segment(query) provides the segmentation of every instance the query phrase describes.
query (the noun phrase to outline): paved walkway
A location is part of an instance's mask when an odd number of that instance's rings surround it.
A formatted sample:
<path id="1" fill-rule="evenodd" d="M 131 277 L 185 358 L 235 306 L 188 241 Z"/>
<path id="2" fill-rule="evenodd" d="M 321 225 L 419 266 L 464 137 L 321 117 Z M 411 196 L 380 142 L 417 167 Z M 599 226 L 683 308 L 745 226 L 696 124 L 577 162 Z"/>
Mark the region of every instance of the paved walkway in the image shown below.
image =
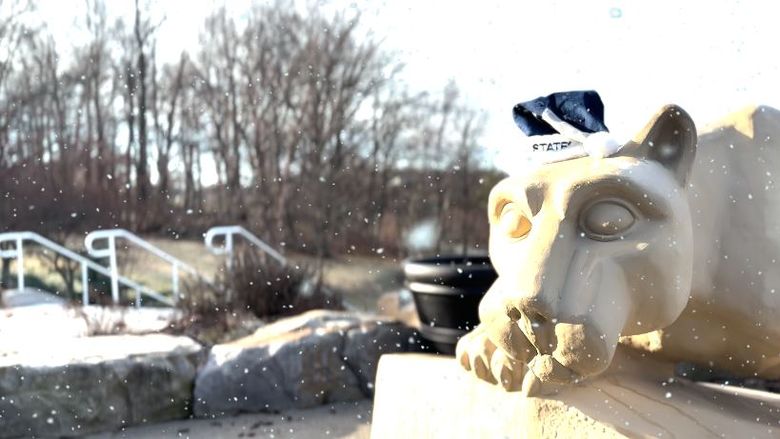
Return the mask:
<path id="1" fill-rule="evenodd" d="M 135 439 L 148 438 L 192 438 L 214 439 L 253 438 L 259 439 L 314 438 L 369 439 L 372 404 L 370 399 L 354 402 L 340 403 L 304 410 L 290 410 L 275 414 L 249 414 L 213 419 L 190 419 L 146 426 L 133 427 L 119 432 L 89 436 L 93 439 L 104 439 L 127 438 Z"/>

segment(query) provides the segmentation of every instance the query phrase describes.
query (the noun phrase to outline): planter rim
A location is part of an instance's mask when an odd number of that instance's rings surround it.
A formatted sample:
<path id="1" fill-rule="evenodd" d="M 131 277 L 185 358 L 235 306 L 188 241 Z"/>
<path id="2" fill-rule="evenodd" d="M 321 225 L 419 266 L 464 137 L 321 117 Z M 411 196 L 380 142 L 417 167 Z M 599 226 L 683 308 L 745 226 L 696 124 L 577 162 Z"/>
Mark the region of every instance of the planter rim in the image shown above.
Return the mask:
<path id="1" fill-rule="evenodd" d="M 465 259 L 461 256 L 447 256 L 434 258 L 406 259 L 403 264 L 403 272 L 407 282 L 416 282 L 435 283 L 444 285 L 463 286 L 483 285 L 489 277 L 491 283 L 495 279 L 496 275 L 493 265 L 488 257 L 469 257 Z"/>
<path id="2" fill-rule="evenodd" d="M 463 266 L 472 267 L 491 266 L 491 261 L 489 256 L 485 255 L 478 256 L 450 255 L 443 255 L 439 256 L 435 256 L 416 258 L 408 258 L 403 261 L 403 266 L 412 265 L 439 266 Z"/>
<path id="3" fill-rule="evenodd" d="M 421 294 L 444 295 L 456 296 L 465 295 L 479 295 L 481 296 L 485 294 L 485 289 L 480 287 L 463 287 L 421 282 L 406 282 L 406 288 L 413 294 Z"/>
<path id="4" fill-rule="evenodd" d="M 421 325 L 419 329 L 420 333 L 426 338 L 441 343 L 456 343 L 458 339 L 467 333 L 468 331 L 455 328 L 449 328 L 437 326 Z"/>

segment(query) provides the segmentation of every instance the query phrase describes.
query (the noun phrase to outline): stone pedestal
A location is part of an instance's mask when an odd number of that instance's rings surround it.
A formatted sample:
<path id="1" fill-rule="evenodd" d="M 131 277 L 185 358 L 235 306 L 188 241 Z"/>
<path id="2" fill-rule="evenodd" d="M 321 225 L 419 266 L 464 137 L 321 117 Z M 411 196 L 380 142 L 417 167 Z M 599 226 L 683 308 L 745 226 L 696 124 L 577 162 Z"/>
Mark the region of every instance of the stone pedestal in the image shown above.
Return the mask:
<path id="1" fill-rule="evenodd" d="M 608 373 L 590 382 L 539 398 L 506 392 L 474 378 L 461 369 L 453 358 L 420 354 L 396 354 L 383 356 L 379 363 L 371 439 L 396 438 L 519 438 L 560 437 L 740 437 L 780 437 L 780 395 L 726 386 L 696 383 L 674 377 L 668 365 L 636 354 L 623 352 L 620 359 Z"/>

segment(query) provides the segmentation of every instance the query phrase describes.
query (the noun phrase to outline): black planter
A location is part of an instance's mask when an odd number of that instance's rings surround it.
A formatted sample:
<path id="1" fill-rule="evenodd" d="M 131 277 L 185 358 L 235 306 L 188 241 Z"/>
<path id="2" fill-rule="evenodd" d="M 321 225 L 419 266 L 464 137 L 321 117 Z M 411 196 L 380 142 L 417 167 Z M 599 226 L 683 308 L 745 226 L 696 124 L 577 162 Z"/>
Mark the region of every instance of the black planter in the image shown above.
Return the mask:
<path id="1" fill-rule="evenodd" d="M 454 354 L 456 344 L 459 338 L 478 324 L 478 305 L 482 297 L 495 280 L 497 276 L 488 257 L 479 257 L 448 256 L 411 260 L 404 263 L 404 271 L 406 286 L 412 293 L 421 323 L 420 333 L 438 352 L 450 355 Z"/>

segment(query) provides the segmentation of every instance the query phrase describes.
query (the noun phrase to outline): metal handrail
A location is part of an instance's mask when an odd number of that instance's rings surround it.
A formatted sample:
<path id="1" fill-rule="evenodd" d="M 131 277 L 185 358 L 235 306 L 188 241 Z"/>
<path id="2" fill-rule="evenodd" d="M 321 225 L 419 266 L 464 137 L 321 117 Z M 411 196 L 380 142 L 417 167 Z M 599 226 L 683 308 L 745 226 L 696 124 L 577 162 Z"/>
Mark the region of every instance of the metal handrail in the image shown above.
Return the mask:
<path id="1" fill-rule="evenodd" d="M 241 226 L 234 225 L 232 226 L 219 226 L 210 228 L 204 235 L 204 244 L 212 253 L 218 255 L 223 254 L 227 255 L 227 266 L 228 270 L 232 270 L 233 260 L 233 247 L 234 241 L 233 236 L 237 235 L 242 237 L 268 254 L 281 264 L 286 266 L 287 262 L 285 257 L 269 245 Z M 214 244 L 214 238 L 218 236 L 224 236 L 224 245 L 220 247 Z"/>
<path id="2" fill-rule="evenodd" d="M 158 257 L 171 264 L 171 280 L 174 305 L 179 299 L 179 270 L 181 269 L 202 279 L 202 277 L 194 267 L 162 250 L 132 233 L 124 229 L 107 229 L 90 232 L 85 238 L 85 246 L 90 255 L 94 257 L 105 258 L 109 258 L 109 266 L 112 285 L 112 295 L 118 295 L 118 281 L 119 275 L 118 271 L 116 247 L 116 238 L 124 239 L 144 250 Z M 108 242 L 105 248 L 94 248 L 94 241 L 104 239 Z"/>
<path id="3" fill-rule="evenodd" d="M 0 258 L 15 258 L 17 262 L 17 289 L 21 291 L 25 288 L 24 275 L 24 262 L 23 241 L 32 241 L 41 246 L 81 264 L 82 280 L 82 302 L 85 306 L 89 304 L 88 289 L 88 270 L 90 269 L 105 276 L 112 277 L 112 300 L 116 305 L 119 301 L 118 284 L 131 288 L 135 291 L 135 307 L 140 307 L 142 294 L 150 297 L 162 303 L 173 306 L 173 302 L 160 293 L 120 275 L 112 276 L 112 271 L 101 265 L 69 249 L 34 232 L 24 231 L 22 232 L 10 232 L 0 233 L 0 243 L 9 242 L 15 242 L 15 249 L 0 250 Z"/>

